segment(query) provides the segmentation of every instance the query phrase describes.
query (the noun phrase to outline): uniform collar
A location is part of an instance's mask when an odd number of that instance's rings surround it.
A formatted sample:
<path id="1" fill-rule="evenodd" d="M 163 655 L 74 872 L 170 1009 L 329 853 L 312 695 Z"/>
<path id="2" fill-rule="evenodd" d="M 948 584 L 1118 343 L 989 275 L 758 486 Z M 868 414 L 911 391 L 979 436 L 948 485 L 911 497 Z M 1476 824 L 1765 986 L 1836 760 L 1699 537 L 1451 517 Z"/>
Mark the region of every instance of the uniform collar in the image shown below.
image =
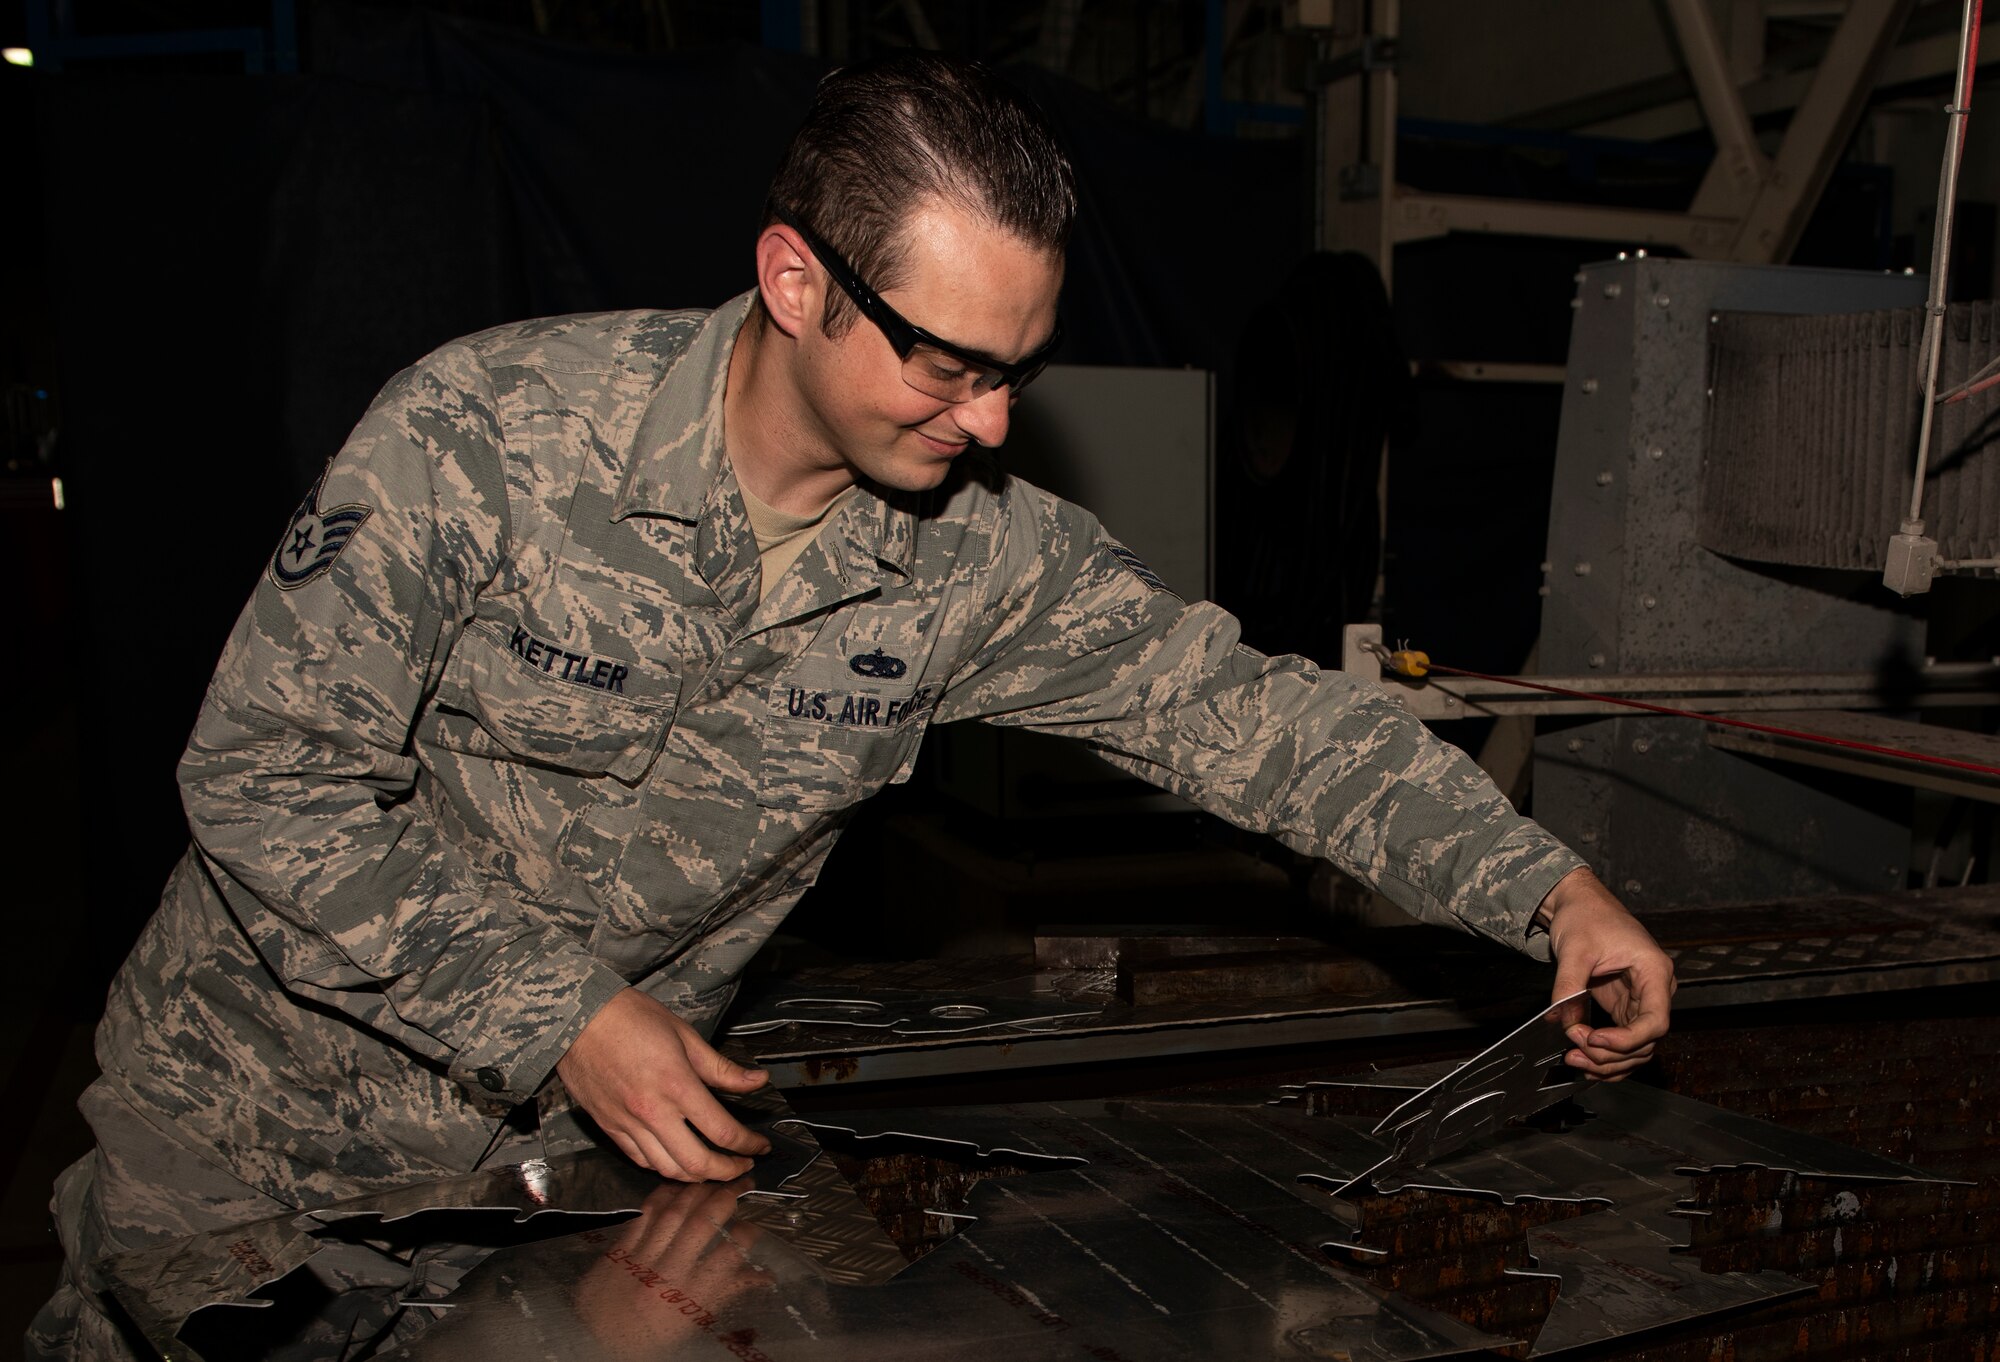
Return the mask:
<path id="1" fill-rule="evenodd" d="M 664 516 L 697 525 L 737 493 L 724 448 L 724 397 L 730 360 L 737 335 L 749 317 L 756 293 L 753 289 L 729 301 L 704 319 L 690 342 L 659 377 L 635 431 L 632 460 L 612 512 L 614 521 L 636 514 Z M 865 485 L 822 534 L 842 536 L 851 548 L 845 563 L 855 569 L 877 562 L 907 578 L 913 557 L 918 498 Z"/>
<path id="2" fill-rule="evenodd" d="M 697 523 L 724 466 L 723 413 L 725 387 L 734 343 L 755 298 L 754 290 L 738 296 L 708 315 L 700 324 L 689 344 L 659 373 L 655 356 L 633 351 L 632 369 L 655 385 L 635 430 L 632 460 L 612 513 L 615 521 L 636 514 L 660 515 L 690 523 Z"/>

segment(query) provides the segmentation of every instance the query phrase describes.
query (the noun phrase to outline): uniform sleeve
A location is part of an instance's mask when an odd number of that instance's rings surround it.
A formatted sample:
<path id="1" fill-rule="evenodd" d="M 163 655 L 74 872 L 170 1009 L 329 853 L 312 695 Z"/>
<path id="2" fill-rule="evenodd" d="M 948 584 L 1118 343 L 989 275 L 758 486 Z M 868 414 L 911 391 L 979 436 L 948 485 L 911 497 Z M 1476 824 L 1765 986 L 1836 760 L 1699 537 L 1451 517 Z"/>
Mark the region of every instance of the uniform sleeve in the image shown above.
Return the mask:
<path id="1" fill-rule="evenodd" d="M 345 1012 L 448 1070 L 456 1081 L 508 1102 L 531 1096 L 586 1022 L 625 982 L 560 926 L 525 915 L 502 876 L 474 865 L 421 811 L 410 731 L 480 591 L 504 565 L 510 517 L 492 382 L 470 351 L 450 348 L 396 378 L 377 400 L 300 511 L 238 622 L 215 674 L 180 770 L 184 806 L 204 865 L 275 977 L 294 997 Z"/>
<path id="2" fill-rule="evenodd" d="M 1268 657 L 1240 645 L 1236 619 L 1210 603 L 1183 603 L 1081 510 L 1016 481 L 1010 483 L 993 579 L 999 585 L 983 645 L 946 685 L 935 719 L 977 718 L 1080 738 L 1112 763 L 1243 827 L 1270 834 L 1304 854 L 1326 857 L 1418 918 L 1467 929 L 1540 959 L 1550 958 L 1547 936 L 1529 925 L 1548 889 L 1584 861 L 1517 811 L 1462 751 L 1439 740 L 1373 683 L 1320 669 L 1301 657 Z"/>

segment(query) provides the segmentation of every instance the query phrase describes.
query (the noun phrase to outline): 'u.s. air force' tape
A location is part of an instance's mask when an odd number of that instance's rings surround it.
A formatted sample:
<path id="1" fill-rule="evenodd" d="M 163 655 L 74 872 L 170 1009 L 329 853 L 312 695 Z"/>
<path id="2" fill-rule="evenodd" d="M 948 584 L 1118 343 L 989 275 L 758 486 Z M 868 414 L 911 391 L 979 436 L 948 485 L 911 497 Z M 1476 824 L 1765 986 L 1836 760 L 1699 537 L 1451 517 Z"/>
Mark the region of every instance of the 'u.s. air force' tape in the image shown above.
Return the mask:
<path id="1" fill-rule="evenodd" d="M 317 505 L 321 487 L 315 483 L 296 512 L 287 535 L 272 556 L 269 572 L 273 583 L 283 591 L 299 588 L 329 570 L 343 549 L 372 513 L 372 508 L 356 503 L 321 510 Z"/>

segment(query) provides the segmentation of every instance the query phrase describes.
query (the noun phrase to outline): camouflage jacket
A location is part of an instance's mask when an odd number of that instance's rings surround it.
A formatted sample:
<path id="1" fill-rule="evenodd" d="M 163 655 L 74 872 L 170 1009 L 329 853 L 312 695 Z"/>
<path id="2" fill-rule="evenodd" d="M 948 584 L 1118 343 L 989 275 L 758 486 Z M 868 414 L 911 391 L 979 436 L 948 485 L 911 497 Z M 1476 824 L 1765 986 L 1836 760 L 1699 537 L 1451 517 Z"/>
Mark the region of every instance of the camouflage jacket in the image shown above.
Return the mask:
<path id="1" fill-rule="evenodd" d="M 748 294 L 719 311 L 577 316 L 500 328 L 445 347 L 391 381 L 311 493 L 241 617 L 207 694 L 180 773 L 194 844 L 116 985 L 99 1043 L 103 1066 L 141 1106 L 275 1196 L 301 1203 L 470 1166 L 506 1108 L 533 1095 L 586 1022 L 618 990 L 635 983 L 699 1024 L 719 1012 L 734 977 L 814 879 L 849 809 L 887 783 L 907 779 L 927 724 L 972 717 L 1065 733 L 1217 814 L 1334 860 L 1415 913 L 1547 954 L 1525 929 L 1543 894 L 1580 860 L 1512 809 L 1482 773 L 1369 684 L 1241 647 L 1230 615 L 1171 594 L 1087 514 L 968 456 L 932 494 L 853 497 L 760 605 L 758 553 L 723 445 L 722 383 Z"/>

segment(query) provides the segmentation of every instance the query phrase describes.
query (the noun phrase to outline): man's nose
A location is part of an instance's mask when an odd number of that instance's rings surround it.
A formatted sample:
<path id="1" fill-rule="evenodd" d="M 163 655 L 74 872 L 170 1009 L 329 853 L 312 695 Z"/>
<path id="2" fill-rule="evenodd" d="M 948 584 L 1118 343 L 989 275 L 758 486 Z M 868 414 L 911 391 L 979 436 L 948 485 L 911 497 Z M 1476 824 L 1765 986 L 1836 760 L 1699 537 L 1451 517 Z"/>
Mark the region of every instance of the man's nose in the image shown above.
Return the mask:
<path id="1" fill-rule="evenodd" d="M 952 410 L 954 423 L 977 444 L 987 447 L 997 447 L 1003 443 L 1009 427 L 1013 391 L 1010 385 L 992 389 L 974 398 L 956 405 Z"/>

